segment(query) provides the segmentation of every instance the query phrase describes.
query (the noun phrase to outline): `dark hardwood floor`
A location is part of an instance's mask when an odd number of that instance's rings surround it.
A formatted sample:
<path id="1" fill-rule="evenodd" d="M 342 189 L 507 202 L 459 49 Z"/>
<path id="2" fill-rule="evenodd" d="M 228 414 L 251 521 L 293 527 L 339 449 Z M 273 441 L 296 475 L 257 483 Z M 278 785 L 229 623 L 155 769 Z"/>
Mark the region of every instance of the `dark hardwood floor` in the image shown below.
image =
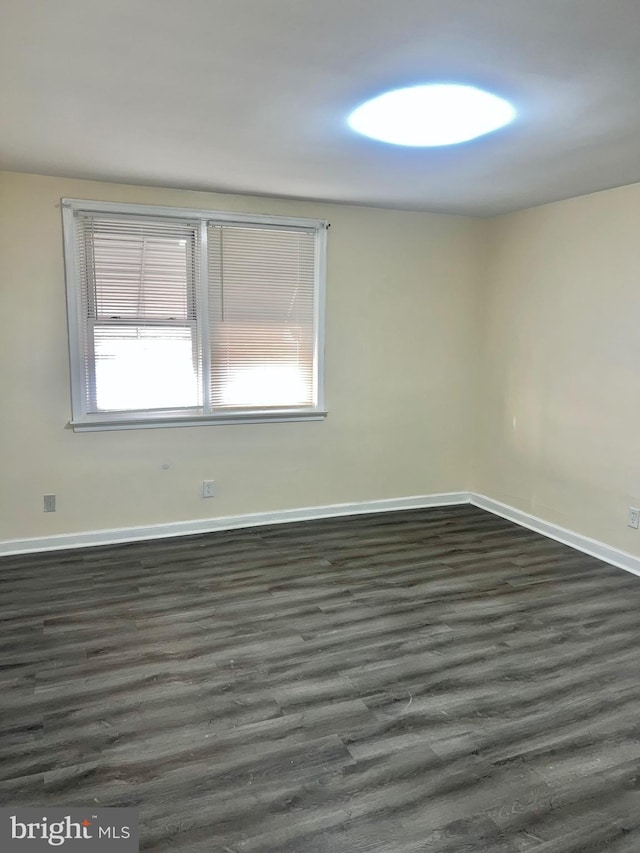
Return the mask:
<path id="1" fill-rule="evenodd" d="M 497 853 L 640 852 L 640 579 L 474 508 L 466 506 L 337 519 L 111 547 L 7 558 L 0 562 L 1 735 L 1 800 L 3 805 L 139 806 L 142 850 L 211 853 Z"/>

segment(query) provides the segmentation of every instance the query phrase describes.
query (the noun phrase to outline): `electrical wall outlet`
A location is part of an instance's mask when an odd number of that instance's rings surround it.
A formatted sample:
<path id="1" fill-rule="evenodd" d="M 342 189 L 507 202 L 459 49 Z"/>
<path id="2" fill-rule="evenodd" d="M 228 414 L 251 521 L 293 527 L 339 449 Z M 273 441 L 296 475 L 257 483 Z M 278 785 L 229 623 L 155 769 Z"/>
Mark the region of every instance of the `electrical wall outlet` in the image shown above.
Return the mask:
<path id="1" fill-rule="evenodd" d="M 43 495 L 43 506 L 44 512 L 56 512 L 56 495 L 54 494 Z"/>
<path id="2" fill-rule="evenodd" d="M 640 528 L 640 509 L 632 507 L 629 507 L 628 512 L 628 527 L 636 529 Z"/>
<path id="3" fill-rule="evenodd" d="M 203 498 L 210 498 L 215 496 L 215 481 L 211 480 L 204 480 L 202 486 L 202 494 Z"/>

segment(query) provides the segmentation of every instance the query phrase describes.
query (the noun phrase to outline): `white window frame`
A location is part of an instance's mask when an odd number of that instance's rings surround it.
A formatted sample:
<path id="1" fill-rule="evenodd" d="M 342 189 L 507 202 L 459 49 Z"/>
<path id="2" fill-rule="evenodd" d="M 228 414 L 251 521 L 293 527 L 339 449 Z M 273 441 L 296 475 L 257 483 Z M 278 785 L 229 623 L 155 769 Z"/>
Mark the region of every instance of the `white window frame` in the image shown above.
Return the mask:
<path id="1" fill-rule="evenodd" d="M 323 420 L 327 413 L 324 406 L 324 349 L 326 262 L 326 235 L 329 224 L 323 220 L 149 205 L 116 203 L 62 198 L 61 202 L 67 302 L 72 418 L 69 424 L 75 431 L 87 431 L 192 426 L 199 425 Z M 311 406 L 247 409 L 193 414 L 192 410 L 109 412 L 92 413 L 87 411 L 87 385 L 89 378 L 85 374 L 82 344 L 82 324 L 86 323 L 81 307 L 84 284 L 81 280 L 76 237 L 76 213 L 115 214 L 157 218 L 182 219 L 199 223 L 201 254 L 199 266 L 197 311 L 200 317 L 207 318 L 207 226 L 212 223 L 303 228 L 314 231 L 315 246 L 313 338 L 314 342 L 315 398 Z M 209 360 L 208 323 L 204 320 L 200 325 L 204 364 Z M 209 385 L 204 381 L 205 409 L 208 403 Z"/>

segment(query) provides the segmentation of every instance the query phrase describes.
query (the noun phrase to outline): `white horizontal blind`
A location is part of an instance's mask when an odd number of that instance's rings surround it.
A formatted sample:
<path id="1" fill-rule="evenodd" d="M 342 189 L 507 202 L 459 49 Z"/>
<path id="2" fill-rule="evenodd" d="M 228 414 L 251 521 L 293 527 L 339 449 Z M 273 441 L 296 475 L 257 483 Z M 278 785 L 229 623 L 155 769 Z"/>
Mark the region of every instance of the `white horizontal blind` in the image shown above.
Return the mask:
<path id="1" fill-rule="evenodd" d="M 86 412 L 155 410 L 195 408 L 200 405 L 201 369 L 195 289 L 198 262 L 197 227 L 190 222 L 76 212 L 77 257 L 81 282 L 81 312 L 86 321 L 80 331 L 86 394 Z"/>
<path id="2" fill-rule="evenodd" d="M 211 223 L 208 229 L 208 271 L 211 355 L 211 393 L 212 409 L 299 407 L 314 405 L 316 400 L 314 353 L 315 233 L 310 229 Z"/>

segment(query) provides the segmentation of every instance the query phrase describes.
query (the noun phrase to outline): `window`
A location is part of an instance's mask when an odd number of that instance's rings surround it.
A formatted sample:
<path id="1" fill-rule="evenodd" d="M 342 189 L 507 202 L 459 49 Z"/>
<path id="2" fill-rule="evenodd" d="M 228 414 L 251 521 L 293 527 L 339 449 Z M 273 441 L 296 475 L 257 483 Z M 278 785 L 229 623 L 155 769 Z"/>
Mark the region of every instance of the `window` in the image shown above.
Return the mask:
<path id="1" fill-rule="evenodd" d="M 323 418 L 322 377 L 322 336 L 326 237 L 327 224 L 321 221 L 82 201 L 62 199 L 74 430 L 190 425 L 200 423 L 317 419 Z"/>

